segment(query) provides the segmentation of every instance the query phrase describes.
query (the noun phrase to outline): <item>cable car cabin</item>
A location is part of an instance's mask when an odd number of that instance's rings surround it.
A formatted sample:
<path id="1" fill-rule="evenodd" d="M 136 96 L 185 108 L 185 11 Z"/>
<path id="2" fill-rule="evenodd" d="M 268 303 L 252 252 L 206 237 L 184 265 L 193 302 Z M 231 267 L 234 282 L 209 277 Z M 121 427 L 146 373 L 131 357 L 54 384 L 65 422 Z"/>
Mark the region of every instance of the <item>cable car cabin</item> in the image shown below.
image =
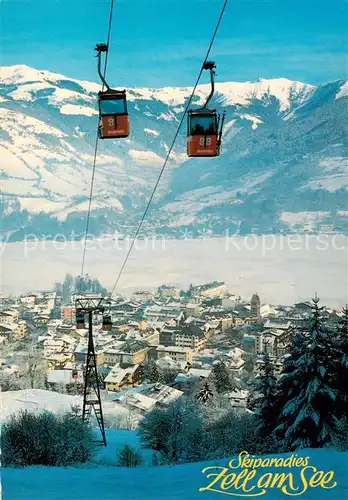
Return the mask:
<path id="1" fill-rule="evenodd" d="M 86 328 L 85 323 L 85 313 L 83 310 L 79 309 L 77 309 L 76 312 L 76 328 L 79 329 L 84 329 Z"/>
<path id="2" fill-rule="evenodd" d="M 208 109 L 205 109 L 200 111 L 196 110 L 190 110 L 188 113 L 188 126 L 187 149 L 187 153 L 189 157 L 213 157 L 219 155 L 219 142 L 218 132 L 219 120 L 216 112 Z"/>
<path id="3" fill-rule="evenodd" d="M 102 330 L 107 331 L 111 330 L 112 326 L 112 323 L 111 316 L 104 316 L 103 319 L 102 326 Z"/>
<path id="4" fill-rule="evenodd" d="M 121 91 L 109 89 L 103 92 L 99 92 L 99 112 L 100 116 L 99 135 L 100 139 L 111 139 L 128 137 L 130 132 L 129 127 L 129 121 L 127 109 L 126 91 Z"/>

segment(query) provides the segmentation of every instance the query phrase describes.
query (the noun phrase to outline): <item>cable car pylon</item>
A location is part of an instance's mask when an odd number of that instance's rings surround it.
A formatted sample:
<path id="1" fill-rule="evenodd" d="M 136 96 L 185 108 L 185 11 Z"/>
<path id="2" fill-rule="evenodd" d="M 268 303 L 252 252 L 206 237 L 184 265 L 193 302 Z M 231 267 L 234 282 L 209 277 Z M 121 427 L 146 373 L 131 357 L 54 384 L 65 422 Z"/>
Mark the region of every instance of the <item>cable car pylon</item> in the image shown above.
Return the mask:
<path id="1" fill-rule="evenodd" d="M 215 157 L 220 155 L 221 145 L 222 134 L 225 116 L 224 111 L 222 117 L 215 110 L 209 109 L 208 105 L 214 94 L 215 86 L 214 78 L 216 65 L 214 61 L 205 61 L 203 64 L 203 70 L 210 70 L 211 91 L 203 107 L 195 110 L 188 110 L 187 152 L 189 157 Z"/>
<path id="2" fill-rule="evenodd" d="M 129 125 L 129 120 L 127 108 L 126 90 L 119 90 L 111 89 L 101 71 L 101 53 L 108 53 L 108 44 L 102 43 L 96 45 L 95 50 L 97 51 L 98 65 L 98 73 L 101 80 L 106 89 L 99 91 L 98 95 L 99 113 L 100 120 L 99 125 L 99 138 L 104 139 L 111 139 L 124 138 L 128 137 L 130 132 Z"/>
<path id="3" fill-rule="evenodd" d="M 101 440 L 95 440 L 95 443 L 106 446 L 106 439 L 101 399 L 100 392 L 100 384 L 93 338 L 93 314 L 104 314 L 105 307 L 103 298 L 87 296 L 82 296 L 77 298 L 75 303 L 76 311 L 76 319 L 77 325 L 82 325 L 82 320 L 85 325 L 85 316 L 88 315 L 88 344 L 86 356 L 86 364 L 84 376 L 84 390 L 83 403 L 82 418 L 84 422 L 88 422 L 93 411 L 97 421 L 101 436 Z"/>

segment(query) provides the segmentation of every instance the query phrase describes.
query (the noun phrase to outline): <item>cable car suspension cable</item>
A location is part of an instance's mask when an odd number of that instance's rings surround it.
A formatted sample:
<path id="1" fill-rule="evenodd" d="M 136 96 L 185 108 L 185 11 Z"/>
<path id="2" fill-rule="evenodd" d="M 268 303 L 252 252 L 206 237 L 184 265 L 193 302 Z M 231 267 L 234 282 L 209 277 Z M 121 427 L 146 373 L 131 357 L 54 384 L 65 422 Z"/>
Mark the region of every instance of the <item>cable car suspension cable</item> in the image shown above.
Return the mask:
<path id="1" fill-rule="evenodd" d="M 111 296 L 113 295 L 132 250 L 146 216 L 149 209 L 162 176 L 179 133 L 194 95 L 203 71 L 206 64 L 223 16 L 229 0 L 225 0 L 211 40 L 204 60 L 200 70 L 199 74 L 180 122 L 171 145 L 169 149 L 163 165 L 144 212 L 136 231 L 134 238 L 133 238 L 129 249 L 124 260 L 114 285 L 111 292 Z"/>
<path id="2" fill-rule="evenodd" d="M 93 193 L 95 176 L 96 162 L 98 149 L 99 133 L 99 115 L 98 117 L 98 121 L 93 163 L 92 174 L 90 189 L 88 209 L 86 223 L 84 242 L 83 255 L 82 259 L 81 272 L 80 276 L 83 277 L 86 253 L 86 245 L 89 227 L 90 219 L 91 208 Z M 108 27 L 107 41 L 106 45 L 107 49 L 106 51 L 104 68 L 102 82 L 103 80 L 102 91 L 104 90 L 104 85 L 107 68 L 109 48 L 110 44 L 111 33 L 113 14 L 114 0 L 111 0 Z M 99 58 L 98 64 L 100 64 L 100 56 Z"/>

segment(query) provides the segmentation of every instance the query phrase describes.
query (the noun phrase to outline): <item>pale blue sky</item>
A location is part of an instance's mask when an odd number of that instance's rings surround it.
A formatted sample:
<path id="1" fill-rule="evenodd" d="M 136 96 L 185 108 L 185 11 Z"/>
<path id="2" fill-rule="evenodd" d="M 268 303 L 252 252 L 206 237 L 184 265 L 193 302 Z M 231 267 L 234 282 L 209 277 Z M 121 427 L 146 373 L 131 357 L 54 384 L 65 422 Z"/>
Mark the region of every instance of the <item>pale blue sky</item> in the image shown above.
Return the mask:
<path id="1" fill-rule="evenodd" d="M 347 0 L 230 0 L 211 55 L 217 63 L 217 79 L 221 81 L 241 81 L 281 77 L 317 84 L 347 76 Z M 115 0 L 114 16 L 108 70 L 108 79 L 111 85 L 138 86 L 192 85 L 195 81 L 224 0 Z M 73 78 L 98 81 L 94 48 L 96 43 L 106 41 L 110 0 L 2 0 L 2 65 L 23 64 L 61 73 Z"/>

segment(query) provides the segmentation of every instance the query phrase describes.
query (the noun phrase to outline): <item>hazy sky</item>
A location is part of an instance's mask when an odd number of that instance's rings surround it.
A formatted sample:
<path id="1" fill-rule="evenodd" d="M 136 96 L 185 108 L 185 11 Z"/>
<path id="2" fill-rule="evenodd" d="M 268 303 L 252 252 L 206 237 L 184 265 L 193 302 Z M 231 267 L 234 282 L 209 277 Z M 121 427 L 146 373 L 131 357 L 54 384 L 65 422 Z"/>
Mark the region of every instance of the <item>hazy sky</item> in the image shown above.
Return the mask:
<path id="1" fill-rule="evenodd" d="M 281 77 L 317 84 L 347 76 L 347 0 L 230 0 L 211 55 L 217 63 L 217 79 L 221 81 L 242 81 Z M 115 0 L 114 14 L 108 70 L 108 79 L 111 85 L 138 86 L 192 85 L 195 81 L 224 0 Z M 106 41 L 110 0 L 0 0 L 2 23 L 2 65 L 25 64 L 37 68 L 58 72 L 74 78 L 98 81 L 94 48 L 96 43 Z"/>

